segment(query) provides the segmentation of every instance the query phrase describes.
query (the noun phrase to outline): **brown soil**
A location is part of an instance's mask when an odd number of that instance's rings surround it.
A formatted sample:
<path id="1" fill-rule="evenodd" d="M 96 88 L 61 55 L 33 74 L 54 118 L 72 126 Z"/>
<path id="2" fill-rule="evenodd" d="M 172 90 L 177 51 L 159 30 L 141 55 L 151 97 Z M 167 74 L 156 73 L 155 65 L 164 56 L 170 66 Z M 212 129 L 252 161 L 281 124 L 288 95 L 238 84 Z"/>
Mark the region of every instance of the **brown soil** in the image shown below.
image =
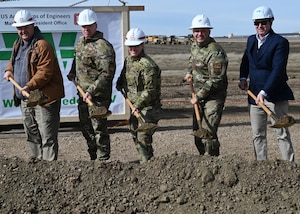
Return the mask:
<path id="1" fill-rule="evenodd" d="M 299 76 L 297 72 L 299 65 L 297 52 L 300 46 L 298 42 L 291 42 L 291 51 L 289 65 L 290 84 L 297 99 L 291 103 L 290 114 L 298 123 L 290 128 L 297 160 L 293 163 L 282 161 L 272 128 L 268 129 L 268 140 L 269 161 L 254 161 L 251 131 L 246 102 L 246 94 L 237 88 L 238 68 L 245 42 L 221 41 L 229 56 L 230 62 L 228 71 L 229 81 L 228 96 L 219 132 L 221 144 L 221 153 L 220 157 L 199 156 L 193 143 L 191 123 L 192 107 L 188 101 L 190 97 L 189 86 L 182 82 L 185 65 L 190 48 L 185 45 L 146 45 L 146 52 L 155 59 L 162 69 L 162 82 L 163 115 L 157 131 L 154 136 L 155 157 L 145 164 L 138 164 L 136 151 L 125 121 L 110 121 L 111 145 L 111 159 L 105 162 L 89 161 L 85 141 L 81 134 L 77 123 L 61 124 L 59 135 L 59 160 L 55 162 L 29 162 L 29 150 L 22 127 L 10 126 L 1 126 L 0 141 L 0 213 L 126 213 L 130 214 L 147 213 L 266 213 L 300 213 L 300 171 L 299 162 L 300 140 L 299 125 L 300 111 Z"/>

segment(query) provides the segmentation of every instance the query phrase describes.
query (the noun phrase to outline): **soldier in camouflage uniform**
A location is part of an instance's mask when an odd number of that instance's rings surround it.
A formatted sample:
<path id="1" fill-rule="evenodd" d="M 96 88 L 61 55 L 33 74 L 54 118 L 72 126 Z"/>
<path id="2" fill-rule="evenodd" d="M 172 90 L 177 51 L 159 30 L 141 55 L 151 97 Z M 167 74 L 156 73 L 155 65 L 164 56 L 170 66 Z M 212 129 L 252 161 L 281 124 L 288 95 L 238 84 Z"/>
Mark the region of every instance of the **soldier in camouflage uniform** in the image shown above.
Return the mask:
<path id="1" fill-rule="evenodd" d="M 210 37 L 210 31 L 212 27 L 208 18 L 204 15 L 198 15 L 193 19 L 191 29 L 192 28 L 195 41 L 191 46 L 191 55 L 189 59 L 188 71 L 184 79 L 190 83 L 192 80 L 195 90 L 195 98 L 190 100 L 193 105 L 198 102 L 199 110 L 203 124 L 202 127 L 210 132 L 212 135 L 212 139 L 206 139 L 195 136 L 195 144 L 200 154 L 200 155 L 207 154 L 213 156 L 218 156 L 220 144 L 217 135 L 218 127 L 220 123 L 223 109 L 227 93 L 228 80 L 227 79 L 227 72 L 228 60 L 225 52 L 222 48 L 214 39 Z M 197 130 L 199 129 L 195 114 L 193 115 L 193 130 Z"/>
<path id="2" fill-rule="evenodd" d="M 86 102 L 87 98 L 91 100 L 95 106 L 99 107 L 103 106 L 108 109 L 111 103 L 112 89 L 112 83 L 116 67 L 115 56 L 115 52 L 112 45 L 102 37 L 104 33 L 97 31 L 97 16 L 91 9 L 85 9 L 79 14 L 78 23 L 82 29 L 83 36 L 78 40 L 75 51 L 75 55 L 71 71 L 68 75 L 68 79 L 72 81 L 77 77 L 77 82 L 84 91 L 86 95 L 82 96 L 79 94 L 78 106 L 80 125 L 83 135 L 87 141 L 88 150 L 91 160 L 99 159 L 100 160 L 106 160 L 110 158 L 110 139 L 107 127 L 108 126 L 106 118 L 89 118 L 92 110 Z"/>
<path id="3" fill-rule="evenodd" d="M 160 118 L 161 104 L 160 100 L 161 90 L 161 70 L 157 65 L 144 51 L 144 43 L 146 39 L 144 32 L 138 28 L 132 28 L 126 35 L 125 45 L 129 47 L 129 55 L 125 60 L 123 69 L 117 83 L 117 89 L 127 94 L 128 98 L 132 103 L 134 107 L 132 110 L 131 115 L 129 120 L 130 130 L 138 152 L 140 163 L 146 162 L 153 156 L 152 137 L 155 131 L 156 130 L 136 131 L 139 125 L 139 121 L 134 115 L 135 112 L 139 112 L 147 123 L 157 124 Z"/>

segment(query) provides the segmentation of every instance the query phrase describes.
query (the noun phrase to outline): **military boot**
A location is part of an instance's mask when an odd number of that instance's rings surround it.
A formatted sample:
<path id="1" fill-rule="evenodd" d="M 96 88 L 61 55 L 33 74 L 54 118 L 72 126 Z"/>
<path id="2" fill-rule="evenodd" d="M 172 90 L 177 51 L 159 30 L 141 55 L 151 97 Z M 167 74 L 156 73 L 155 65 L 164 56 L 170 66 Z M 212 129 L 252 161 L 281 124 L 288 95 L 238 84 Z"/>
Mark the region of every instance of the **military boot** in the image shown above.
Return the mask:
<path id="1" fill-rule="evenodd" d="M 87 142 L 88 148 L 88 152 L 90 156 L 90 160 L 95 160 L 97 157 L 97 153 L 96 155 L 97 149 L 97 147 L 95 142 Z"/>
<path id="2" fill-rule="evenodd" d="M 195 141 L 194 139 L 195 145 L 200 155 L 204 155 L 205 153 L 205 147 L 203 143 L 199 137 L 195 137 Z"/>
<path id="3" fill-rule="evenodd" d="M 207 140 L 209 141 L 205 141 L 205 155 L 215 156 L 219 156 L 219 147 L 220 145 L 218 141 L 212 140 L 213 141 Z"/>
<path id="4" fill-rule="evenodd" d="M 146 145 L 142 143 L 139 142 L 135 145 L 137 145 L 137 150 L 139 154 L 139 157 L 140 163 L 144 163 L 146 162 L 153 157 L 153 148 L 151 144 L 150 145 Z"/>
<path id="5" fill-rule="evenodd" d="M 107 145 L 102 145 L 97 147 L 97 158 L 100 160 L 108 160 L 110 157 L 110 146 L 109 144 Z"/>

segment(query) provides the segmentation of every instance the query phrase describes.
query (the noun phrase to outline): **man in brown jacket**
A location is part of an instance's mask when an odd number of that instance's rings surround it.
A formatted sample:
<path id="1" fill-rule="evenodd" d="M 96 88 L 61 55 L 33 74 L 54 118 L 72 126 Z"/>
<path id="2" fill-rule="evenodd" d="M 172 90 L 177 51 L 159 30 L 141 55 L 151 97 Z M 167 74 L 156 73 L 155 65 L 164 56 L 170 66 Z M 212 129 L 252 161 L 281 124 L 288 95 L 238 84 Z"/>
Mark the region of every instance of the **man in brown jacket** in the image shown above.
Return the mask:
<path id="1" fill-rule="evenodd" d="M 62 76 L 54 50 L 50 43 L 44 39 L 41 32 L 37 26 L 34 26 L 34 20 L 32 15 L 27 10 L 20 10 L 15 14 L 14 21 L 12 25 L 17 28 L 19 37 L 14 44 L 11 58 L 7 66 L 4 74 L 4 78 L 9 81 L 11 77 L 20 87 L 20 89 L 14 89 L 14 98 L 15 106 L 20 106 L 22 113 L 23 123 L 27 138 L 32 154 L 31 158 L 35 159 L 52 161 L 57 160 L 58 152 L 58 131 L 60 123 L 60 117 L 61 99 L 65 96 Z M 34 90 L 43 95 L 36 106 L 27 105 L 29 99 L 23 94 L 29 93 L 29 98 Z"/>

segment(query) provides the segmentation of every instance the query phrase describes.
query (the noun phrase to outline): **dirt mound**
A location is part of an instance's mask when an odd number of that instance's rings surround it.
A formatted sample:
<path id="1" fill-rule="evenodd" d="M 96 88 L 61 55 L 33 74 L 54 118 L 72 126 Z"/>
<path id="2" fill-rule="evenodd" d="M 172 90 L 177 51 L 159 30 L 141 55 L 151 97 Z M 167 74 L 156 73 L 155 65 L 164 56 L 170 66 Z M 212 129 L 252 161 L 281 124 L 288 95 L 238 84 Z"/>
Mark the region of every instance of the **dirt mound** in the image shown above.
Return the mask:
<path id="1" fill-rule="evenodd" d="M 35 162 L 17 158 L 5 158 L 1 156 L 0 174 L 1 178 L 0 188 L 2 193 L 0 197 L 0 207 L 1 213 L 174 213 L 296 213 L 300 213 L 300 168 L 297 164 L 279 160 L 254 162 L 246 160 L 238 156 L 228 156 L 212 157 L 174 153 L 170 155 L 152 158 L 147 164 L 139 164 L 135 162 L 122 163 L 118 162 L 82 161 L 63 161 L 49 162 L 43 161 Z"/>
<path id="2" fill-rule="evenodd" d="M 233 42 L 227 42 L 222 44 L 228 51 L 230 59 L 228 72 L 229 78 L 228 95 L 218 133 L 221 144 L 219 157 L 198 156 L 192 134 L 192 106 L 189 101 L 191 94 L 189 85 L 182 82 L 186 62 L 189 52 L 189 46 L 146 45 L 146 52 L 154 58 L 162 69 L 162 96 L 163 110 L 158 129 L 154 136 L 154 158 L 147 163 L 139 165 L 136 161 L 138 156 L 127 126 L 112 125 L 110 129 L 111 145 L 111 159 L 105 162 L 89 161 L 85 140 L 79 130 L 79 124 L 65 124 L 59 130 L 59 159 L 54 162 L 42 162 L 27 161 L 30 153 L 23 128 L 2 126 L 0 130 L 0 213 L 34 213 L 45 214 L 70 213 L 81 214 L 88 213 L 165 214 L 237 213 L 300 214 L 300 175 L 299 158 L 300 146 L 298 142 L 300 135 L 299 129 L 300 117 L 299 101 L 300 97 L 299 82 L 299 43 L 291 43 L 291 52 L 289 64 L 289 82 L 293 89 L 296 99 L 290 107 L 290 112 L 297 122 L 290 130 L 295 151 L 295 163 L 278 160 L 282 158 L 272 129 L 268 130 L 268 153 L 269 161 L 254 161 L 254 154 L 246 94 L 238 89 L 238 71 L 244 45 Z"/>

